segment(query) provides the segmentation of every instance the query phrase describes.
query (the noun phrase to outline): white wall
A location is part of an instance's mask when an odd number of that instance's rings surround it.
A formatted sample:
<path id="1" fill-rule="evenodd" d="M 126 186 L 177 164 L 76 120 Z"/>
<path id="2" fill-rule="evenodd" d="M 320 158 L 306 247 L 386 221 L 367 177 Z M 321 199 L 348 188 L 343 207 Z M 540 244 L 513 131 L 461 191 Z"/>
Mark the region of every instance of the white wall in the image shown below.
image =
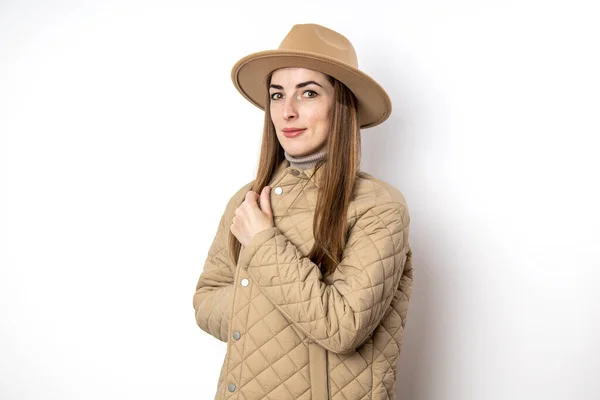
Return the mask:
<path id="1" fill-rule="evenodd" d="M 397 186 L 407 196 L 412 216 L 411 232 L 416 280 L 398 375 L 398 399 L 411 400 L 597 399 L 600 395 L 600 295 L 596 289 L 600 278 L 598 162 L 600 67 L 598 14 L 591 2 L 477 1 L 260 2 L 225 2 L 222 6 L 174 1 L 37 2 L 3 1 L 0 5 L 0 156 L 1 164 L 0 399 L 212 399 L 226 347 L 194 325 L 192 294 L 226 200 L 255 173 L 263 115 L 235 91 L 229 76 L 234 61 L 251 52 L 277 47 L 294 23 L 318 22 L 344 34 L 355 44 L 361 67 L 389 90 L 395 111 L 384 125 L 363 131 L 363 169 Z"/>

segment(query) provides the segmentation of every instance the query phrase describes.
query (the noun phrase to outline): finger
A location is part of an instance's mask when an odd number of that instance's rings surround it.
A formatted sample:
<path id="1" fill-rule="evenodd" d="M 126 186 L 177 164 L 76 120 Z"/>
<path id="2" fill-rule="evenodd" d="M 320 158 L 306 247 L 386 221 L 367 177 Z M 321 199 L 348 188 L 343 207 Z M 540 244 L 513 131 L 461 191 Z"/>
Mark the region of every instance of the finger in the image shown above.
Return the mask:
<path id="1" fill-rule="evenodd" d="M 271 214 L 270 194 L 270 190 L 271 190 L 270 186 L 265 186 L 261 192 L 260 200 L 260 207 L 262 211 L 266 214 L 270 216 Z"/>
<path id="2" fill-rule="evenodd" d="M 252 191 L 248 193 L 246 198 L 247 200 L 246 202 L 248 206 L 256 207 L 260 207 L 259 205 L 260 199 L 260 195 L 257 193 L 253 191 Z"/>
<path id="3" fill-rule="evenodd" d="M 245 198 L 246 202 L 250 205 L 255 205 L 257 202 L 256 197 L 257 199 L 257 195 L 256 192 L 252 191 L 250 191 L 246 194 Z"/>

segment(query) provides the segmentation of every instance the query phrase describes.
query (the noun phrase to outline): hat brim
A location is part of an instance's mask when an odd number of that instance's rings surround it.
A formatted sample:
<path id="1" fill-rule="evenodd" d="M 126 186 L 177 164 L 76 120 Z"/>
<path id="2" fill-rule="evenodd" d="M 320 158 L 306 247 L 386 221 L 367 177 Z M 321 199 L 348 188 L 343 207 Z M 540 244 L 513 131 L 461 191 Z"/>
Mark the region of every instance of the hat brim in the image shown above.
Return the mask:
<path id="1" fill-rule="evenodd" d="M 320 71 L 333 77 L 346 85 L 354 94 L 358 101 L 359 124 L 361 128 L 373 127 L 382 123 L 390 116 L 392 109 L 391 99 L 387 93 L 376 81 L 366 74 L 350 65 L 341 62 L 337 59 L 310 52 L 299 51 L 268 50 L 250 54 L 240 59 L 233 67 L 231 73 L 231 78 L 237 90 L 249 101 L 260 109 L 264 111 L 267 92 L 266 79 L 269 73 L 279 68 L 288 67 L 300 67 Z"/>

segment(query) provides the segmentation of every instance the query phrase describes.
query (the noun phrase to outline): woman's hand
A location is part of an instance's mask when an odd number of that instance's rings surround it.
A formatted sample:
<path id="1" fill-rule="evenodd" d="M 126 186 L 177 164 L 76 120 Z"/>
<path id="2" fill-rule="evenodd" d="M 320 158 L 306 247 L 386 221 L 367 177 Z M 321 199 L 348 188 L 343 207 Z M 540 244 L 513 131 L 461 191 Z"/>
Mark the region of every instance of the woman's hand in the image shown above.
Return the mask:
<path id="1" fill-rule="evenodd" d="M 255 191 L 249 191 L 246 195 L 244 202 L 236 209 L 230 229 L 242 245 L 245 247 L 249 244 L 254 235 L 261 231 L 274 226 L 270 200 L 270 193 L 271 187 L 265 186 L 262 191 L 260 196 Z M 256 202 L 260 198 L 260 205 Z"/>

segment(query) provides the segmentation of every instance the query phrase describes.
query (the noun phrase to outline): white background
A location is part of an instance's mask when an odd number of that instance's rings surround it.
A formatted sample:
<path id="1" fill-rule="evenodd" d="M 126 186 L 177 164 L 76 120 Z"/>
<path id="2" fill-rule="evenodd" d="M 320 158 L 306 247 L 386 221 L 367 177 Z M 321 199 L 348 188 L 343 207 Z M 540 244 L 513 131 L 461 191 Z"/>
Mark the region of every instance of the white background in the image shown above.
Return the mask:
<path id="1" fill-rule="evenodd" d="M 590 2 L 512 1 L 225 2 L 222 6 L 180 1 L 29 2 L 4 0 L 0 4 L 0 158 L 1 162 L 0 399 L 212 399 L 227 346 L 196 327 L 192 304 L 193 291 L 227 199 L 256 174 L 263 114 L 236 92 L 229 77 L 233 63 L 250 52 L 276 48 L 294 23 L 321 23 L 347 36 L 357 49 L 360 67 L 389 90 L 394 112 L 385 124 L 363 131 L 363 170 L 398 187 L 407 197 L 412 219 L 411 240 L 414 255 L 415 285 L 398 373 L 398 400 L 598 399 L 600 395 L 600 295 L 597 289 L 600 276 L 599 112 L 600 104 L 599 15 Z"/>

